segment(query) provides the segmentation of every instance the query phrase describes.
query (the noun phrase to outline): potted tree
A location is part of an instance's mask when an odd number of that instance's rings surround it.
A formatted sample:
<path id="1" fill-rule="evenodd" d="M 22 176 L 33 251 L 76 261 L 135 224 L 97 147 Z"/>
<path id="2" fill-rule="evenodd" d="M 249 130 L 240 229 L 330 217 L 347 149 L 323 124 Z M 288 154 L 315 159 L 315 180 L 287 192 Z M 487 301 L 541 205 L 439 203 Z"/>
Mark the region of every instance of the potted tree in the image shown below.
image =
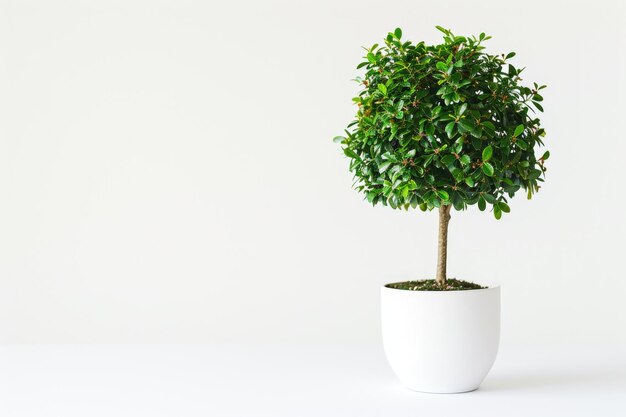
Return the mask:
<path id="1" fill-rule="evenodd" d="M 522 71 L 508 62 L 516 53 L 493 55 L 484 52 L 483 42 L 491 38 L 482 33 L 477 37 L 456 36 L 449 30 L 437 27 L 443 34 L 443 43 L 434 45 L 404 41 L 399 28 L 386 36 L 383 46 L 376 44 L 366 50 L 365 61 L 357 66 L 366 72 L 356 79 L 363 88 L 353 100 L 358 106 L 356 117 L 348 126 L 345 136 L 336 137 L 350 161 L 350 169 L 355 178 L 354 188 L 363 193 L 368 202 L 405 210 L 418 207 L 423 211 L 437 209 L 439 213 L 438 255 L 435 279 L 390 283 L 382 288 L 381 303 L 383 342 L 388 361 L 398 377 L 408 388 L 419 391 L 440 393 L 463 392 L 476 389 L 490 370 L 497 354 L 500 324 L 500 291 L 497 285 L 478 284 L 450 278 L 446 275 L 448 226 L 452 209 L 463 210 L 476 204 L 482 212 L 489 207 L 496 219 L 509 212 L 508 199 L 523 189 L 529 199 L 538 191 L 546 170 L 543 162 L 549 158 L 549 151 L 537 156 L 535 148 L 543 145 L 544 130 L 535 114 L 543 111 L 541 91 L 544 85 L 523 86 L 520 76 Z"/>

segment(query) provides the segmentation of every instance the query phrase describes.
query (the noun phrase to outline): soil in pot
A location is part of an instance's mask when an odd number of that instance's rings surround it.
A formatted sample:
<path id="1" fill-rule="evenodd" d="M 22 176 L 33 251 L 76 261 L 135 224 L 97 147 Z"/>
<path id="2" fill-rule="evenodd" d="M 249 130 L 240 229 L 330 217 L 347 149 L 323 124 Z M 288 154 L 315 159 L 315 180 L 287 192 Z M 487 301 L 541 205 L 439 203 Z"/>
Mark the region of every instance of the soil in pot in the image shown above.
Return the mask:
<path id="1" fill-rule="evenodd" d="M 385 287 L 397 289 L 417 291 L 447 291 L 470 290 L 481 289 L 488 288 L 477 284 L 466 281 L 448 278 L 443 285 L 432 279 L 412 281 L 407 281 L 387 284 Z"/>

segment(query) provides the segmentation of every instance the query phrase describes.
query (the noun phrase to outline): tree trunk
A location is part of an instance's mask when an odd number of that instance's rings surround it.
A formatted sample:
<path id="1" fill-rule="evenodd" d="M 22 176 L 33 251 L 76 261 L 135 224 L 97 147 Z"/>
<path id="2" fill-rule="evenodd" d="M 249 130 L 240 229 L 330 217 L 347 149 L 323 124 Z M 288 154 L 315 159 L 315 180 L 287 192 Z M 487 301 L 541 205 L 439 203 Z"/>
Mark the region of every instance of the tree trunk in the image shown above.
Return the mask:
<path id="1" fill-rule="evenodd" d="M 437 283 L 441 285 L 445 284 L 447 276 L 446 272 L 447 260 L 447 246 L 448 224 L 451 217 L 450 215 L 451 205 L 441 205 L 439 209 L 439 226 L 438 249 L 438 256 L 436 278 Z"/>

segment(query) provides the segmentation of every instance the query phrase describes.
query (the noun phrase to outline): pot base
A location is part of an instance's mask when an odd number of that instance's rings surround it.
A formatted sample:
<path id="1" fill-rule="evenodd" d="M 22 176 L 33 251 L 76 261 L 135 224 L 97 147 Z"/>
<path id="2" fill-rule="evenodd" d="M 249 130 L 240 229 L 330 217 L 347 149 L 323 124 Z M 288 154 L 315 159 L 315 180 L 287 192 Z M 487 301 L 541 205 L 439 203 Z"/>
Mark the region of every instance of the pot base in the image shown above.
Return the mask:
<path id="1" fill-rule="evenodd" d="M 408 386 L 405 385 L 405 389 L 406 388 L 411 391 L 420 393 L 429 394 L 439 394 L 443 395 L 450 394 L 459 394 L 471 392 L 478 390 L 479 387 L 477 386 L 473 388 L 460 390 L 446 391 L 429 391 L 421 389 L 412 388 Z"/>

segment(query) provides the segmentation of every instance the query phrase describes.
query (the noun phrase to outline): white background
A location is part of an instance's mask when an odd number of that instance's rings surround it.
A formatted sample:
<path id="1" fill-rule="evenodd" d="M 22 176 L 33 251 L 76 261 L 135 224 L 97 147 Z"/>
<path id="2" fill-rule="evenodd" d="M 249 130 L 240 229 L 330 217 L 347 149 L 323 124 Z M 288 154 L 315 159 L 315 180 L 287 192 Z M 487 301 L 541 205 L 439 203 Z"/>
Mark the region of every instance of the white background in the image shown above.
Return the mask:
<path id="1" fill-rule="evenodd" d="M 407 39 L 436 42 L 441 38 L 434 25 L 449 27 L 459 34 L 489 33 L 488 53 L 517 51 L 513 63 L 525 69 L 524 81 L 544 83 L 546 142 L 551 154 L 546 185 L 530 202 L 522 194 L 511 202 L 512 213 L 499 221 L 476 209 L 454 214 L 450 225 L 449 276 L 502 283 L 503 300 L 502 347 L 591 347 L 597 356 L 606 349 L 626 348 L 626 278 L 623 273 L 626 142 L 623 125 L 625 111 L 624 3 L 555 1 L 351 1 L 263 2 L 143 1 L 25 1 L 0 1 L 0 344 L 142 343 L 345 344 L 379 347 L 379 287 L 385 282 L 432 277 L 436 258 L 436 214 L 371 207 L 352 189 L 348 162 L 331 138 L 341 133 L 356 111 L 350 99 L 359 91 L 353 79 L 364 47 L 380 41 L 393 28 L 401 26 Z"/>

